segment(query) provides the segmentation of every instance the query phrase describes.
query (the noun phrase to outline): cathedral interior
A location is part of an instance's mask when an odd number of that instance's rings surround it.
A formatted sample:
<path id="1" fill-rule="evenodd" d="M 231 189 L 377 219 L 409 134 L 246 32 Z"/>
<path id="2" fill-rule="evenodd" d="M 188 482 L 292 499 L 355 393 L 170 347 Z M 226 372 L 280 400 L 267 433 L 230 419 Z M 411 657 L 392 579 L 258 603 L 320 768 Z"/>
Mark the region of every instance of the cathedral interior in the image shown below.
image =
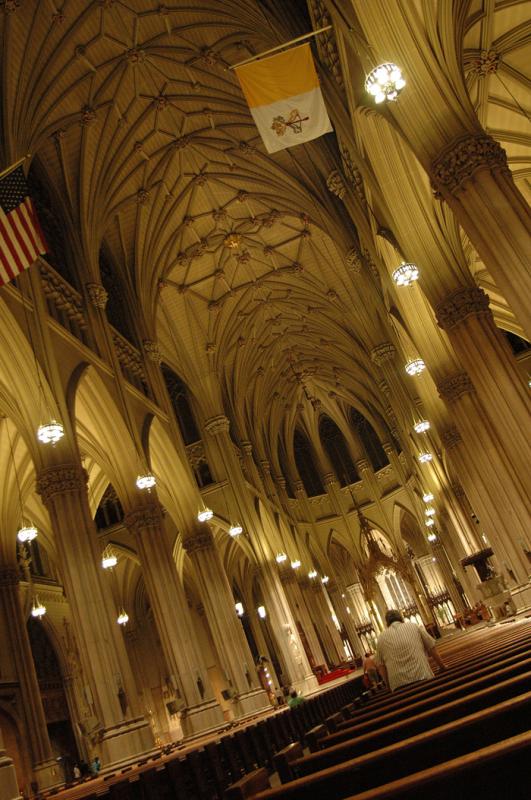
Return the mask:
<path id="1" fill-rule="evenodd" d="M 529 399 L 531 360 L 529 4 L 520 0 L 102 0 L 4 0 L 0 4 L 2 43 L 0 168 L 21 162 L 49 251 L 0 290 L 0 800 L 23 797 L 64 783 L 68 764 L 100 758 L 104 768 L 133 761 L 159 747 L 202 735 L 268 710 L 286 688 L 311 697 L 327 674 L 343 667 L 359 668 L 364 653 L 373 651 L 389 608 L 444 638 L 487 618 L 498 622 L 531 606 Z M 266 152 L 232 66 L 320 28 L 310 43 L 333 132 L 272 154 Z M 385 62 L 399 65 L 406 83 L 397 98 L 377 105 L 365 89 L 366 73 Z"/>

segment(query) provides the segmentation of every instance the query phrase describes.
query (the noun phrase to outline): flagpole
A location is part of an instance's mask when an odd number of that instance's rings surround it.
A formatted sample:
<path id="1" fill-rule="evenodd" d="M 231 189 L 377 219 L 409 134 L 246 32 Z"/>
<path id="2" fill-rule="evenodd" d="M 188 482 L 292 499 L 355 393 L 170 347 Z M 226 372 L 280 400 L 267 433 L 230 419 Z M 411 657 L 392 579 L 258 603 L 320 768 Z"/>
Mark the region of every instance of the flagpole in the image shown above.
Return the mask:
<path id="1" fill-rule="evenodd" d="M 1 179 L 13 171 L 28 159 L 31 155 L 27 154 L 16 162 L 0 172 L 0 179 Z"/>
<path id="2" fill-rule="evenodd" d="M 332 29 L 333 25 L 329 25 L 300 36 L 289 41 L 257 54 L 242 61 L 228 67 L 229 71 L 252 62 L 275 52 L 284 48 L 290 47 L 295 44 L 315 36 Z"/>

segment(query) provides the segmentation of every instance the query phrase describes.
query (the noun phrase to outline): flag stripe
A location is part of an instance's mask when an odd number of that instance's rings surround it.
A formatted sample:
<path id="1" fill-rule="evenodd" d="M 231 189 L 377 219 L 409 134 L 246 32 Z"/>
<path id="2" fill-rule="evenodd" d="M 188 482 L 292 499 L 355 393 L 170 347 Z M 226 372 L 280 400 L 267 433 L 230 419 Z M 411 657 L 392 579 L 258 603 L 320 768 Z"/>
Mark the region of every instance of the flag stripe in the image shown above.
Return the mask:
<path id="1" fill-rule="evenodd" d="M 9 241 L 13 248 L 16 254 L 17 264 L 18 269 L 20 272 L 28 261 L 23 249 L 20 244 L 17 233 L 16 226 L 14 225 L 13 212 L 5 218 L 6 229 L 9 231 Z"/>
<path id="2" fill-rule="evenodd" d="M 11 280 L 17 273 L 13 273 L 12 262 L 9 256 L 9 250 L 2 231 L 0 228 L 0 259 L 2 263 L 4 271 L 8 276 L 7 281 Z"/>
<path id="3" fill-rule="evenodd" d="M 36 255 L 45 251 L 45 248 L 41 247 L 42 242 L 39 242 L 39 236 L 35 229 L 34 220 L 31 214 L 33 207 L 28 197 L 26 201 L 18 210 L 20 213 L 20 220 L 30 239 L 34 253 L 33 260 L 35 259 Z"/>
<path id="4" fill-rule="evenodd" d="M 3 238 L 4 246 L 3 248 L 5 257 L 7 258 L 11 268 L 15 268 L 16 272 L 13 274 L 17 274 L 20 270 L 17 251 L 12 240 L 11 229 L 6 216 L 0 208 L 0 233 Z"/>
<path id="5" fill-rule="evenodd" d="M 289 97 L 303 94 L 319 87 L 319 82 L 309 45 L 305 44 L 287 51 L 235 69 L 244 94 L 251 109 L 257 106 L 268 105 Z"/>
<path id="6" fill-rule="evenodd" d="M 36 258 L 34 254 L 35 250 L 34 243 L 28 240 L 25 229 L 22 223 L 22 218 L 20 212 L 21 206 L 17 209 L 14 209 L 9 216 L 13 231 L 24 257 L 26 261 L 31 262 Z"/>

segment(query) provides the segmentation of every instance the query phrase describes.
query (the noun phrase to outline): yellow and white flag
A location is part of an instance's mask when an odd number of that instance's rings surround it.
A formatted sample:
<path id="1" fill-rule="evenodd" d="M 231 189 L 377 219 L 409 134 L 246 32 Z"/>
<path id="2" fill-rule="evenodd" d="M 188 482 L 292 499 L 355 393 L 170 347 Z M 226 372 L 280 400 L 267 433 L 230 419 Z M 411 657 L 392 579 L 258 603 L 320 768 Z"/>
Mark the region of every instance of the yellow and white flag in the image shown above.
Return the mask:
<path id="1" fill-rule="evenodd" d="M 321 91 L 309 44 L 305 44 L 276 55 L 235 68 L 242 89 L 259 132 L 269 154 L 316 138 L 332 130 Z"/>

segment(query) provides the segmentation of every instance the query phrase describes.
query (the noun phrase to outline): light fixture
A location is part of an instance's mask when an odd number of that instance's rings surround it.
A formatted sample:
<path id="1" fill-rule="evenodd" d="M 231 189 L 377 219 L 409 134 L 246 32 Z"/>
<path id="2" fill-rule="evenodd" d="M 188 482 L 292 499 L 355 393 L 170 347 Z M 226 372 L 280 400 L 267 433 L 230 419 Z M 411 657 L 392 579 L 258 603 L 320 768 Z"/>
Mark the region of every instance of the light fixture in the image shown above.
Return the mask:
<path id="1" fill-rule="evenodd" d="M 117 565 L 118 561 L 117 557 L 115 553 L 109 545 L 103 550 L 102 556 L 102 569 L 112 569 Z"/>
<path id="2" fill-rule="evenodd" d="M 434 499 L 434 495 L 430 492 L 428 492 L 424 494 L 422 500 L 426 503 L 430 502 Z"/>
<path id="3" fill-rule="evenodd" d="M 128 615 L 124 609 L 122 609 L 119 613 L 119 614 L 116 620 L 119 625 L 126 625 L 129 620 L 129 616 Z"/>
<path id="4" fill-rule="evenodd" d="M 244 612 L 244 608 L 242 603 L 240 602 L 236 602 L 235 604 L 235 608 L 236 612 L 239 617 L 243 616 Z"/>
<path id="5" fill-rule="evenodd" d="M 429 507 L 425 509 L 425 515 L 428 517 L 433 517 L 436 513 L 436 512 L 435 508 L 431 507 Z"/>
<path id="6" fill-rule="evenodd" d="M 321 582 L 324 584 L 328 583 L 329 581 L 329 576 L 325 575 L 321 578 Z"/>
<path id="7" fill-rule="evenodd" d="M 427 538 L 429 542 L 433 542 L 437 540 L 437 537 L 435 533 L 434 532 L 430 532 L 429 534 L 428 532 Z"/>
<path id="8" fill-rule="evenodd" d="M 411 376 L 415 376 L 420 374 L 425 368 L 425 362 L 419 358 L 408 360 L 408 362 L 405 365 L 405 371 Z"/>
<path id="9" fill-rule="evenodd" d="M 33 541 L 38 535 L 38 531 L 36 527 L 32 525 L 23 526 L 17 531 L 17 537 L 20 542 L 25 543 Z"/>
<path id="10" fill-rule="evenodd" d="M 204 507 L 206 508 L 204 508 L 198 512 L 197 518 L 199 522 L 205 522 L 213 518 L 213 511 L 209 508 Z"/>
<path id="11" fill-rule="evenodd" d="M 308 574 L 308 578 L 312 579 L 316 578 L 318 573 L 317 572 L 315 569 L 312 569 Z"/>
<path id="12" fill-rule="evenodd" d="M 392 278 L 397 286 L 408 286 L 419 278 L 419 269 L 415 264 L 411 263 L 402 262 L 398 268 L 393 271 Z"/>
<path id="13" fill-rule="evenodd" d="M 264 619 L 266 616 L 266 611 L 264 606 L 262 605 L 257 608 L 257 612 L 260 618 Z"/>
<path id="14" fill-rule="evenodd" d="M 153 474 L 148 472 L 142 475 L 138 475 L 136 479 L 136 485 L 139 490 L 146 490 L 150 491 L 156 484 L 156 479 Z"/>
<path id="15" fill-rule="evenodd" d="M 398 66 L 393 63 L 383 63 L 374 68 L 366 77 L 365 84 L 365 89 L 374 99 L 375 103 L 381 103 L 385 101 L 395 101 L 400 91 L 405 87 L 406 83 Z"/>
<path id="16" fill-rule="evenodd" d="M 291 561 L 291 568 L 295 570 L 301 567 L 301 561 L 298 559 L 294 559 L 296 560 Z"/>
<path id="17" fill-rule="evenodd" d="M 276 560 L 278 564 L 285 562 L 287 559 L 287 554 L 283 552 L 279 552 L 276 556 Z"/>
<path id="18" fill-rule="evenodd" d="M 416 423 L 415 422 L 414 428 L 415 432 L 419 434 L 423 433 L 430 429 L 430 422 L 427 420 L 423 419 Z"/>
<path id="19" fill-rule="evenodd" d="M 429 462 L 433 459 L 433 455 L 429 452 L 422 452 L 424 453 L 420 453 L 418 457 L 418 461 L 421 463 L 425 463 Z"/>
<path id="20" fill-rule="evenodd" d="M 432 518 L 427 518 L 425 521 L 425 525 L 428 527 L 432 527 L 435 523 L 434 519 Z"/>
<path id="21" fill-rule="evenodd" d="M 53 418 L 50 422 L 39 426 L 37 433 L 37 437 L 40 442 L 44 444 L 52 444 L 53 447 L 64 435 L 64 430 L 63 425 L 54 419 Z"/>
<path id="22" fill-rule="evenodd" d="M 351 610 L 349 606 L 346 606 L 346 610 L 348 614 L 351 614 Z"/>
<path id="23" fill-rule="evenodd" d="M 42 618 L 46 613 L 46 608 L 41 602 L 37 596 L 35 596 L 33 602 L 31 611 L 31 615 L 35 618 Z"/>
<path id="24" fill-rule="evenodd" d="M 237 524 L 235 525 L 231 525 L 230 529 L 229 530 L 229 535 L 232 537 L 236 537 L 243 533 L 243 528 L 241 525 Z"/>

